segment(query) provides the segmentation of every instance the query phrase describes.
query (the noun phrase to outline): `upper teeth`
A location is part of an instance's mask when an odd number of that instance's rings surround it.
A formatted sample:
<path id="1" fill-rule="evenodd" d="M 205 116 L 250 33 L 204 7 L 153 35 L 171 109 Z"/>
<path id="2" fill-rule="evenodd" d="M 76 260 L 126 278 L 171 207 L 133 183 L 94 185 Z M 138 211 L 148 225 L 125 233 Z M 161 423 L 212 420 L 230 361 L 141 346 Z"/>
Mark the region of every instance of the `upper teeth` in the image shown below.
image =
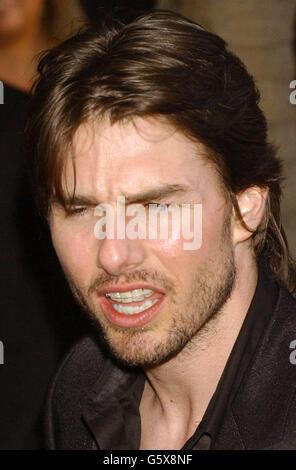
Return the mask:
<path id="1" fill-rule="evenodd" d="M 141 301 L 148 297 L 150 297 L 153 293 L 153 291 L 149 289 L 135 289 L 131 291 L 119 292 L 111 292 L 106 294 L 106 296 L 111 298 L 111 300 L 116 300 L 114 301 L 126 303 L 133 302 Z"/>
<path id="2" fill-rule="evenodd" d="M 159 301 L 159 299 L 154 299 L 153 301 L 151 300 L 147 300 L 140 306 L 124 306 L 120 304 L 112 304 L 113 308 L 120 313 L 131 315 L 140 313 L 149 308 L 153 305 Z"/>

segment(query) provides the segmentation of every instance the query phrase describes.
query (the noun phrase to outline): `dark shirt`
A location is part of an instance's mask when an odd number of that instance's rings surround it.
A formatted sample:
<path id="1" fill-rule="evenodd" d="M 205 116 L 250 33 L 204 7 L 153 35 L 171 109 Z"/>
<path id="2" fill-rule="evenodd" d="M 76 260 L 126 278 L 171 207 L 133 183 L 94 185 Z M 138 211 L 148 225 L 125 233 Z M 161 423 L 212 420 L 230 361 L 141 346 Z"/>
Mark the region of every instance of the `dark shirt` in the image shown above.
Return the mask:
<path id="1" fill-rule="evenodd" d="M 191 438 L 183 446 L 182 450 L 190 450 L 213 449 L 228 407 L 239 388 L 242 380 L 251 363 L 259 341 L 274 310 L 278 298 L 279 290 L 277 283 L 268 279 L 263 269 L 260 268 L 256 291 L 238 336 L 216 389 L 201 421 Z M 117 372 L 111 360 L 107 360 L 100 378 L 88 395 L 88 405 L 84 412 L 84 416 L 94 435 L 101 450 L 139 450 L 141 434 L 141 424 L 139 408 L 146 378 L 144 373 L 138 370 Z"/>

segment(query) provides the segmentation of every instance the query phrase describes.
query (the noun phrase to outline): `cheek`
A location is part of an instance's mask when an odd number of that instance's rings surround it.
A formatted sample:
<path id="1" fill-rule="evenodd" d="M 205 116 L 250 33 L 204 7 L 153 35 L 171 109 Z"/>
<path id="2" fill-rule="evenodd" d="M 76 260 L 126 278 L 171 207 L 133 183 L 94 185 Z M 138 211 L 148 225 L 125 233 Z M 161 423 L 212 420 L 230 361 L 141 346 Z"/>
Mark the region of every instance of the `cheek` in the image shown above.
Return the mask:
<path id="1" fill-rule="evenodd" d="M 227 209 L 224 203 L 218 204 L 219 200 L 216 205 L 213 206 L 209 205 L 203 212 L 203 218 L 202 222 L 203 230 L 202 229 L 203 235 L 201 253 L 208 257 L 212 257 L 219 256 L 221 249 L 221 242 L 224 237 L 224 225 L 227 218 Z M 231 222 L 229 219 L 229 225 Z"/>
<path id="2" fill-rule="evenodd" d="M 149 241 L 149 249 L 156 257 L 160 263 L 160 268 L 165 270 L 171 278 L 175 278 L 179 284 L 184 285 L 192 278 L 192 272 L 196 270 L 203 262 L 205 258 L 202 248 L 195 250 L 185 250 L 183 245 L 189 241 L 182 238 L 179 240 L 167 240 Z"/>
<path id="3" fill-rule="evenodd" d="M 200 226 L 198 226 L 198 234 L 194 235 L 197 241 L 201 234 L 201 246 L 197 249 L 185 249 L 193 240 L 193 234 L 191 238 L 184 238 L 181 233 L 180 240 L 167 239 L 169 240 L 149 240 L 149 248 L 157 257 L 168 272 L 173 273 L 182 281 L 191 276 L 192 272 L 207 266 L 208 262 L 219 259 L 221 252 L 221 242 L 223 226 L 223 216 L 215 211 L 208 210 L 203 212 L 202 220 Z M 190 231 L 193 233 L 193 224 Z"/>
<path id="4" fill-rule="evenodd" d="M 51 230 L 52 239 L 57 255 L 64 270 L 73 280 L 78 279 L 88 279 L 90 271 L 96 267 L 95 261 L 96 259 L 96 249 L 97 241 L 92 233 L 84 229 L 77 230 L 65 225 L 57 228 L 53 226 Z"/>

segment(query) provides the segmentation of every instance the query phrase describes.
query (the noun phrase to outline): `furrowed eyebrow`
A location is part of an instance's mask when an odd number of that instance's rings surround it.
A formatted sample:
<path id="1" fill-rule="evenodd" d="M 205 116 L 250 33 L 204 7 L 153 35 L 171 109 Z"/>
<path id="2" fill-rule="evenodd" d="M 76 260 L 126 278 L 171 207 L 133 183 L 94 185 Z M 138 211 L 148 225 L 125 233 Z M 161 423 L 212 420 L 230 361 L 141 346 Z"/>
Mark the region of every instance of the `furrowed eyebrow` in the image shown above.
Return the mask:
<path id="1" fill-rule="evenodd" d="M 95 199 L 96 198 L 86 196 L 78 195 L 73 196 L 75 197 L 64 198 L 62 202 L 61 202 L 57 200 L 53 200 L 53 204 L 56 204 L 65 208 L 68 208 L 76 206 L 94 206 L 94 207 L 100 203 Z"/>
<path id="2" fill-rule="evenodd" d="M 167 185 L 163 185 L 157 188 L 148 188 L 141 191 L 141 192 L 134 195 L 125 195 L 125 200 L 127 204 L 143 203 L 153 201 L 157 201 L 169 196 L 172 196 L 178 193 L 186 193 L 193 189 L 188 186 L 178 185 L 173 185 L 169 184 Z M 65 199 L 64 203 L 65 207 L 82 206 L 91 206 L 95 207 L 101 203 L 94 197 L 90 196 L 85 196 L 77 194 L 73 198 Z"/>
<path id="3" fill-rule="evenodd" d="M 164 185 L 157 188 L 153 188 L 145 189 L 139 193 L 135 195 L 131 196 L 126 196 L 126 203 L 140 203 L 160 200 L 166 197 L 174 195 L 178 193 L 185 193 L 191 190 L 190 186 L 176 185 L 167 184 L 169 185 Z"/>

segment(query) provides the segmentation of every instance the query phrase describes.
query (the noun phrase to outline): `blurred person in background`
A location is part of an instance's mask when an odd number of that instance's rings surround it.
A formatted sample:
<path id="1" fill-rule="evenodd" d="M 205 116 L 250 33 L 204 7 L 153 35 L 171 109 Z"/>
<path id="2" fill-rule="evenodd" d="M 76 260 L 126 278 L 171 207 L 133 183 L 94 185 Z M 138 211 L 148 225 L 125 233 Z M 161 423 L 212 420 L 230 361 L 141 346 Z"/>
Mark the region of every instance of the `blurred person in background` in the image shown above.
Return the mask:
<path id="1" fill-rule="evenodd" d="M 46 0 L 0 0 L 0 78 L 4 83 L 4 104 L 0 104 L 0 175 L 1 179 L 0 200 L 1 208 L 0 231 L 0 290 L 0 338 L 4 345 L 4 364 L 0 366 L 0 449 L 36 449 L 43 448 L 41 414 L 45 393 L 50 378 L 64 352 L 83 331 L 83 321 L 79 319 L 79 312 L 69 294 L 54 253 L 48 233 L 35 211 L 31 195 L 22 144 L 22 137 L 28 114 L 29 92 L 36 69 L 38 55 L 42 50 L 50 48 L 72 32 L 61 24 L 73 24 L 72 17 L 79 14 L 78 7 L 73 9 L 71 17 L 68 10 L 61 15 L 53 2 Z M 76 311 L 77 318 L 63 334 L 56 334 L 59 325 L 63 325 L 67 318 Z M 60 308 L 57 304 L 58 299 L 64 305 Z"/>
<path id="2" fill-rule="evenodd" d="M 36 69 L 39 53 L 44 50 L 52 47 L 75 32 L 85 19 L 85 16 L 76 1 L 36 0 L 0 0 L 0 77 L 2 81 L 20 90 L 29 92 Z"/>
<path id="3" fill-rule="evenodd" d="M 11 85 L 21 90 L 29 91 L 31 86 L 32 78 L 35 72 L 36 66 L 36 60 L 35 56 L 42 50 L 54 46 L 58 42 L 50 35 L 51 17 L 51 4 L 42 0 L 0 0 L 0 75 L 2 80 Z"/>

